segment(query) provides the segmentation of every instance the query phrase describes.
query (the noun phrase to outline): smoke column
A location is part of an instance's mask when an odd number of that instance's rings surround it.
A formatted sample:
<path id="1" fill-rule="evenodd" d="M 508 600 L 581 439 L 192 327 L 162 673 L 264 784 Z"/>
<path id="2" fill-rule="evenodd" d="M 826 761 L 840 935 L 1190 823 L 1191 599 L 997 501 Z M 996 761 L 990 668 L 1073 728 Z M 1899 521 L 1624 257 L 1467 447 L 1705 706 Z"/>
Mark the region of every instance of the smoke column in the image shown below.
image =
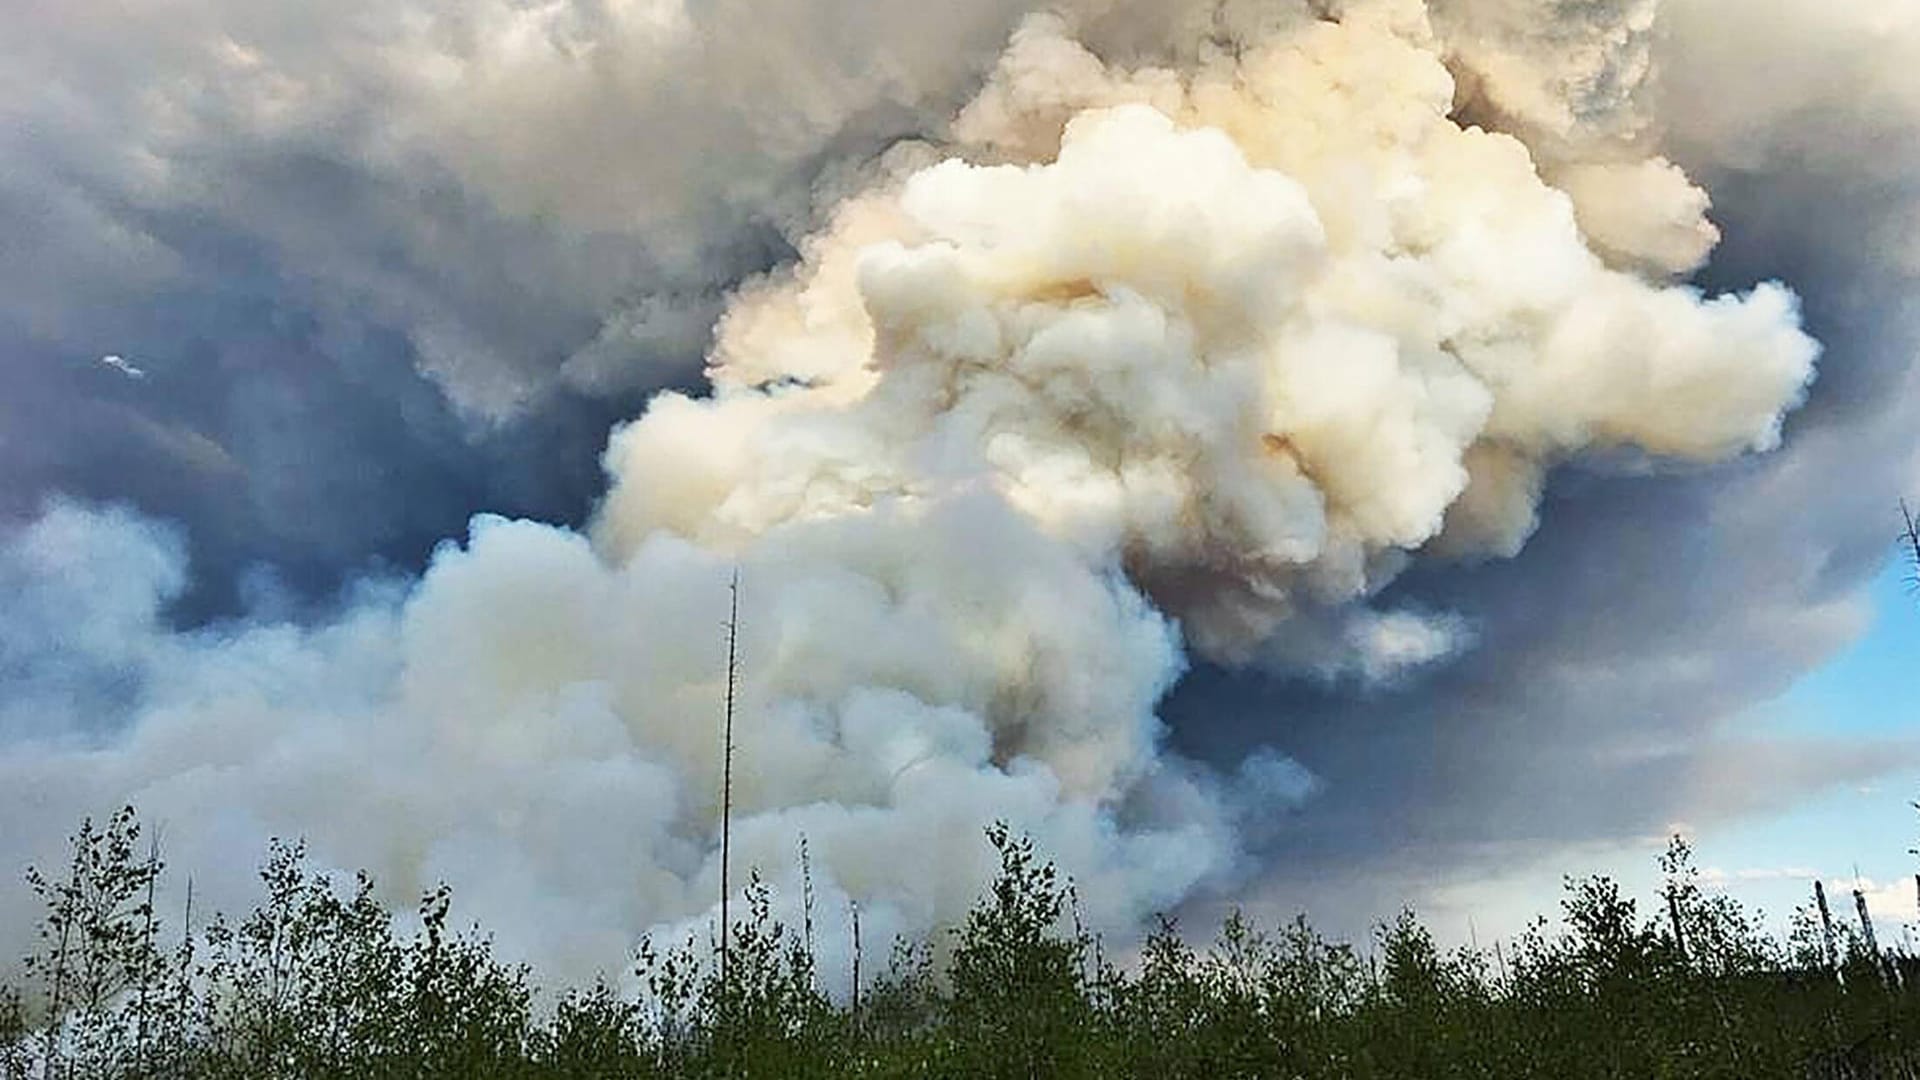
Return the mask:
<path id="1" fill-rule="evenodd" d="M 1706 192 L 1663 154 L 1645 103 L 1656 3 L 1352 1 L 1066 9 L 1026 16 L 977 94 L 948 120 L 870 160 L 828 169 L 790 235 L 799 258 L 734 290 L 715 327 L 704 393 L 663 393 L 610 437 L 607 494 L 588 531 L 482 516 L 417 579 L 361 582 L 326 620 L 299 625 L 252 619 L 174 631 L 163 613 L 189 580 L 179 536 L 127 512 L 62 502 L 4 541 L 0 580 L 17 609 L 0 627 L 8 699 L 0 707 L 0 858 L 48 860 L 79 816 L 134 801 L 213 901 L 236 907 L 265 835 L 304 835 L 327 864 L 368 868 L 399 899 L 441 878 L 508 949 L 567 977 L 615 967 L 639 933 L 704 926 L 719 881 L 717 822 L 727 580 L 742 579 L 734 863 L 791 886 L 805 835 L 824 913 L 859 902 L 868 935 L 917 934 L 959 918 L 989 870 L 980 827 L 999 817 L 1028 832 L 1078 881 L 1091 926 L 1115 931 L 1259 872 L 1245 837 L 1315 798 L 1323 781 L 1275 748 L 1209 764 L 1173 752 L 1157 709 L 1191 660 L 1388 685 L 1474 648 L 1469 620 L 1380 600 L 1409 567 L 1510 559 L 1535 532 L 1552 470 L 1579 460 L 1650 472 L 1703 468 L 1775 449 L 1819 355 L 1790 290 L 1773 282 L 1717 295 L 1688 282 L 1720 240 Z"/>

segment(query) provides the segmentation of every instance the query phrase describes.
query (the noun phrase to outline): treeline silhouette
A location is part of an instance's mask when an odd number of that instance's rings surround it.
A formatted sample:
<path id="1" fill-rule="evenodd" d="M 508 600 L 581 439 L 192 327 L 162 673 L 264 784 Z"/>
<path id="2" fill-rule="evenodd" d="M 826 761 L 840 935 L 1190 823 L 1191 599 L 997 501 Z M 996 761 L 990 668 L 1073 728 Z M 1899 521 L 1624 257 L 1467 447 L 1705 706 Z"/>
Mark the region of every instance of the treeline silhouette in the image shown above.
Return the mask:
<path id="1" fill-rule="evenodd" d="M 1661 862 L 1666 885 L 1645 913 L 1604 876 L 1568 881 L 1561 931 L 1542 919 L 1497 953 L 1442 948 L 1410 912 L 1378 928 L 1368 950 L 1324 939 L 1302 919 L 1267 929 L 1234 915 L 1207 946 L 1193 946 L 1167 921 L 1119 966 L 1106 944 L 1080 930 L 1073 889 L 1026 839 L 997 824 L 985 832 L 1000 858 L 999 874 L 962 923 L 930 941 L 898 942 L 855 1000 L 835 1002 L 822 992 L 811 936 L 776 920 L 769 886 L 755 879 L 728 937 L 724 978 L 714 943 L 640 944 L 625 992 L 608 983 L 538 994 L 528 970 L 499 960 L 481 929 L 450 930 L 450 891 L 432 889 L 403 933 L 365 875 L 340 883 L 307 867 L 301 845 L 274 842 L 260 874 L 264 898 L 240 921 L 215 916 L 190 933 L 170 932 L 153 905 L 162 863 L 129 809 L 75 834 L 68 868 L 27 878 L 45 906 L 38 946 L 23 968 L 25 984 L 0 994 L 0 1078 L 926 1077 L 1408 1077 L 1913 1077 L 1920 1031 L 1920 967 L 1900 953 L 1874 954 L 1858 934 L 1802 909 L 1781 941 L 1731 898 L 1703 888 L 1686 846 L 1677 839 Z"/>

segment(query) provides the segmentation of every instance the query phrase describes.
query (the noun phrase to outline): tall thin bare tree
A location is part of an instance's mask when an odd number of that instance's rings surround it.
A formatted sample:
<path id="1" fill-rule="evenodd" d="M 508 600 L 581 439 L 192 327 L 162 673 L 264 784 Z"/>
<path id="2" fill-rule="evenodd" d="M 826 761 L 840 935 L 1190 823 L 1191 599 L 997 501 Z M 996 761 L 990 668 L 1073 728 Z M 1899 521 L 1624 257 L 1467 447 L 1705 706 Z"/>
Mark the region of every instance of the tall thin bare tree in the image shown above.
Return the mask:
<path id="1" fill-rule="evenodd" d="M 1814 884 L 1815 900 L 1821 922 L 1823 946 L 1827 965 L 1830 970 L 1838 972 L 1838 958 L 1831 912 L 1822 882 L 1816 878 Z"/>
<path id="2" fill-rule="evenodd" d="M 804 831 L 799 837 L 799 852 L 802 887 L 803 915 L 803 944 L 807 965 L 809 990 L 817 988 L 814 935 L 814 893 L 808 841 Z"/>
<path id="3" fill-rule="evenodd" d="M 1880 952 L 1865 893 L 1858 885 L 1858 874 L 1856 870 L 1856 886 L 1853 891 L 1857 915 L 1862 928 L 1862 937 L 1866 953 L 1871 960 L 1884 981 L 1887 977 L 1886 959 Z"/>
<path id="4" fill-rule="evenodd" d="M 732 766 L 734 747 L 733 730 L 736 705 L 738 674 L 738 624 L 740 575 L 737 566 L 730 581 L 730 614 L 727 623 L 727 659 L 725 701 L 723 727 L 723 759 L 721 833 L 719 964 L 721 985 L 727 986 L 729 953 L 730 837 Z"/>
<path id="5" fill-rule="evenodd" d="M 850 897 L 849 904 L 852 940 L 851 979 L 851 1014 L 857 1029 L 859 1023 L 862 948 L 860 913 L 858 901 Z"/>

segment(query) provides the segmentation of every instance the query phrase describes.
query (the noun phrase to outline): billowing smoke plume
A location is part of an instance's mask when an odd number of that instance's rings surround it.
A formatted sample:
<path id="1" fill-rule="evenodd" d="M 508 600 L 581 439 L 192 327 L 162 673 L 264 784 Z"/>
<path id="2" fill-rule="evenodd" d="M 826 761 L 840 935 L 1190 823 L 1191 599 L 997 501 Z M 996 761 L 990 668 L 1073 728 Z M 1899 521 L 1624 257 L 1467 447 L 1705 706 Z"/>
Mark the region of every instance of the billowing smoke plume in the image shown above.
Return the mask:
<path id="1" fill-rule="evenodd" d="M 1451 121 L 1454 85 L 1419 10 L 1363 6 L 1336 23 L 1303 12 L 1195 71 L 1109 71 L 1046 18 L 1023 26 L 994 80 L 957 122 L 962 149 L 1014 162 L 988 166 L 950 157 L 846 203 L 789 279 L 749 287 L 723 320 L 711 370 L 718 393 L 703 404 L 668 395 L 614 441 L 604 534 L 618 553 L 661 529 L 723 545 L 794 520 L 856 516 L 889 502 L 916 505 L 984 485 L 1097 566 L 1125 566 L 1210 654 L 1232 657 L 1259 648 L 1303 602 L 1342 605 L 1379 589 L 1413 552 L 1430 547 L 1454 556 L 1513 555 L 1531 532 L 1544 470 L 1572 453 L 1604 447 L 1708 461 L 1777 443 L 1781 416 L 1810 377 L 1815 345 L 1798 331 L 1793 298 L 1775 285 L 1717 299 L 1608 268 L 1582 239 L 1572 199 L 1541 182 L 1523 143 Z M 1588 178 L 1619 243 L 1646 233 L 1646 247 L 1620 249 L 1623 262 L 1659 261 L 1667 245 L 1657 226 L 1688 214 L 1698 235 L 1706 199 L 1681 180 L 1668 201 L 1621 197 L 1604 178 Z"/>
<path id="2" fill-rule="evenodd" d="M 1 626 L 0 805 L 7 861 L 50 856 L 62 825 L 124 799 L 138 803 L 214 899 L 232 901 L 263 835 L 305 834 L 323 861 L 371 869 L 397 897 L 444 877 L 511 950 L 573 975 L 613 967 L 641 931 L 706 919 L 717 888 L 717 786 L 727 580 L 743 579 L 736 860 L 789 882 L 799 836 L 808 837 L 825 913 L 857 896 L 879 937 L 956 919 L 986 872 L 978 828 L 997 817 L 1029 831 L 1076 878 L 1092 924 L 1115 929 L 1256 872 L 1255 839 L 1328 783 L 1288 757 L 1286 716 L 1210 762 L 1174 751 L 1158 710 L 1190 660 L 1384 687 L 1470 653 L 1481 628 L 1448 607 L 1392 599 L 1406 575 L 1515 557 L 1537 530 L 1554 469 L 1578 462 L 1625 474 L 1697 470 L 1777 447 L 1819 352 L 1785 286 L 1767 283 L 1712 294 L 1686 282 L 1719 240 L 1706 195 L 1665 152 L 1651 92 L 1655 3 L 1280 1 L 1035 14 L 1021 22 L 983 88 L 950 119 L 874 160 L 826 171 L 814 205 L 779 214 L 800 258 L 739 288 L 722 309 L 709 357 L 710 392 L 662 395 L 613 436 L 605 461 L 612 485 L 590 532 L 482 516 L 415 581 L 366 582 L 329 618 L 299 625 L 257 620 L 171 630 L 164 612 L 189 579 L 179 538 L 136 516 L 61 503 L 7 541 L 0 576 L 17 609 Z M 511 204 L 521 150 L 470 145 L 495 197 Z M 620 196 L 591 187 L 565 200 L 595 220 L 620 218 Z M 659 34 L 689 33 L 659 4 Z"/>

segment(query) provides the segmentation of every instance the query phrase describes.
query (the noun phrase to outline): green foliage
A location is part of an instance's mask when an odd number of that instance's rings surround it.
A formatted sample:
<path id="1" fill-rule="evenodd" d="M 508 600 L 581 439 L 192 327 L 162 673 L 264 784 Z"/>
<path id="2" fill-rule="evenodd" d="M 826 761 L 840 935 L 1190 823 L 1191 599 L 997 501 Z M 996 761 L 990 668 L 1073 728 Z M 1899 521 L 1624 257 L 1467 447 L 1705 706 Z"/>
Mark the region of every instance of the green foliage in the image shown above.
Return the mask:
<path id="1" fill-rule="evenodd" d="M 43 904 L 45 915 L 39 929 L 41 949 L 25 959 L 24 969 L 38 981 L 42 1008 L 36 1039 L 21 1040 L 8 1056 L 20 1061 L 43 1060 L 49 1075 L 73 1075 L 72 1063 L 108 1059 L 143 1069 L 151 1056 L 165 965 L 156 943 L 158 927 L 153 907 L 153 888 L 161 869 L 156 853 L 139 854 L 140 829 L 130 808 L 114 814 L 102 829 L 88 819 L 71 839 L 72 858 L 65 876 L 50 879 L 37 870 L 28 870 L 27 883 Z M 24 1024 L 24 1010 L 18 993 L 9 995 L 10 1026 Z M 133 1004 L 124 1017 L 108 1007 L 124 997 Z"/>
<path id="2" fill-rule="evenodd" d="M 1920 1033 L 1920 961 L 1870 957 L 1841 923 L 1840 965 L 1827 965 L 1824 934 L 1812 912 L 1799 912 L 1787 943 L 1767 939 L 1750 913 L 1703 886 L 1684 842 L 1667 850 L 1658 901 L 1644 912 L 1608 878 L 1568 879 L 1560 933 L 1540 921 L 1497 956 L 1442 948 L 1410 911 L 1377 929 L 1369 956 L 1318 935 L 1303 917 L 1266 931 L 1235 912 L 1210 943 L 1195 945 L 1165 918 L 1121 971 L 1078 919 L 1078 896 L 1028 840 L 999 823 L 986 830 L 1001 865 L 937 962 L 935 943 L 900 941 L 855 1008 L 828 1000 L 812 949 L 810 881 L 800 933 L 775 919 L 773 891 L 755 875 L 745 893 L 745 916 L 730 928 L 723 976 L 715 944 L 638 945 L 630 995 L 605 982 L 539 999 L 525 970 L 497 960 L 485 935 L 450 930 L 451 892 L 428 890 L 403 932 L 363 874 L 344 886 L 309 868 L 301 845 L 273 842 L 260 874 L 262 900 L 239 922 L 217 917 L 193 934 L 165 928 L 152 905 L 161 862 L 129 810 L 75 833 L 71 863 L 60 876 L 27 875 L 45 911 L 25 987 L 0 990 L 0 1079 L 147 1078 L 1147 1077 L 1157 1080 L 1228 1077 L 1843 1077 L 1911 1067 Z"/>
<path id="3" fill-rule="evenodd" d="M 1065 1076 L 1083 1074 L 1089 1065 L 1081 1053 L 1091 1018 L 1083 963 L 1091 943 L 1082 935 L 1064 936 L 1058 930 L 1069 899 L 1053 865 L 1039 859 L 1029 838 L 1013 836 L 1004 822 L 989 826 L 986 836 L 999 855 L 1000 869 L 986 896 L 973 907 L 959 931 L 950 966 L 951 992 L 945 1012 L 944 1064 L 958 1075 L 985 1077 Z"/>

